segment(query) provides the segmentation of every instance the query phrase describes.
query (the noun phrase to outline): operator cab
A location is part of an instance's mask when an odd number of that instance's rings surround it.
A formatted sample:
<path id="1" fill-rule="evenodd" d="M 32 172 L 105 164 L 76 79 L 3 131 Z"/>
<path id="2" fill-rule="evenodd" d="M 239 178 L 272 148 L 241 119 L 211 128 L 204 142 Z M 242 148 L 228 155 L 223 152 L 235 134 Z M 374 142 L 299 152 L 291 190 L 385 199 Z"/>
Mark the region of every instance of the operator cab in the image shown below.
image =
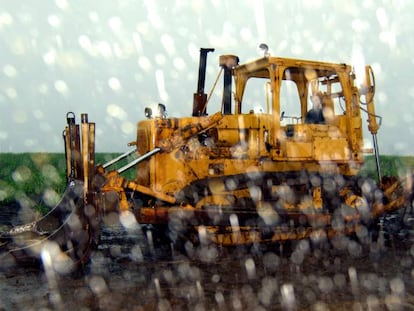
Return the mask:
<path id="1" fill-rule="evenodd" d="M 362 133 L 357 89 L 354 85 L 354 77 L 351 67 L 344 64 L 338 64 L 273 57 L 264 57 L 256 61 L 238 66 L 233 69 L 233 74 L 235 83 L 234 108 L 235 115 L 242 116 L 252 114 L 257 115 L 257 121 L 247 118 L 242 119 L 244 124 L 239 127 L 247 126 L 252 129 L 255 122 L 261 123 L 258 129 L 264 133 L 257 135 L 260 139 L 265 136 L 267 148 L 272 154 L 272 159 L 298 160 L 299 159 L 337 161 L 349 161 L 353 156 L 356 161 L 360 158 L 360 153 L 362 142 Z"/>
<path id="2" fill-rule="evenodd" d="M 242 103 L 237 104 L 240 108 L 239 110 L 241 114 L 254 113 L 264 113 L 273 114 L 275 108 L 279 108 L 281 125 L 294 124 L 319 124 L 332 123 L 337 116 L 345 115 L 345 100 L 343 91 L 337 75 L 333 72 L 321 71 L 307 69 L 302 75 L 298 74 L 301 68 L 291 68 L 285 69 L 281 83 L 275 88 L 271 86 L 270 77 L 261 77 L 252 76 L 248 78 L 242 98 Z M 277 106 L 272 106 L 273 100 Z M 291 72 L 297 72 L 293 76 Z M 295 76 L 298 81 L 293 80 Z M 274 100 L 271 95 L 276 96 Z"/>

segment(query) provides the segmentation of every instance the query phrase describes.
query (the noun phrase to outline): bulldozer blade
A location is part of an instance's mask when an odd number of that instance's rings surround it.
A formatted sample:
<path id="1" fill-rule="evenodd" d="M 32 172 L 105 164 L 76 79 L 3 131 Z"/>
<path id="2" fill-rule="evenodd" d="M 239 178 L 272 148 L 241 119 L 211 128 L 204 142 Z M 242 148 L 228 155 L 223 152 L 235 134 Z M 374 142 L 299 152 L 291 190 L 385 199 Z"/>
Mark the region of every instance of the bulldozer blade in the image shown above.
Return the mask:
<path id="1" fill-rule="evenodd" d="M 4 266 L 21 261 L 34 260 L 42 260 L 44 250 L 52 245 L 54 250 L 59 249 L 51 257 L 63 257 L 71 260 L 71 264 L 76 264 L 82 261 L 88 251 L 89 243 L 89 236 L 87 222 L 84 212 L 83 187 L 83 182 L 75 180 L 68 184 L 59 203 L 45 215 L 41 218 L 30 223 L 16 226 L 9 230 L 0 233 L 0 267 L 4 268 Z"/>

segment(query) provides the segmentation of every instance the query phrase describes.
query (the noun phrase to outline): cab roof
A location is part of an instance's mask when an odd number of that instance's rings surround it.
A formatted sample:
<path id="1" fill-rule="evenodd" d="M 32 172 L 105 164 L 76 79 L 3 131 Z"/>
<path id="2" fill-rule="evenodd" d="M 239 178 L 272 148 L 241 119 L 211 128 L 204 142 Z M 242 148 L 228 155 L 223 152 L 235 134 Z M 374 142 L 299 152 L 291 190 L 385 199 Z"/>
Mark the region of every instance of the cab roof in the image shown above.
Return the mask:
<path id="1" fill-rule="evenodd" d="M 338 63 L 323 62 L 317 61 L 277 57 L 265 57 L 239 65 L 234 68 L 234 75 L 244 75 L 248 77 L 269 78 L 269 69 L 273 66 L 289 67 L 289 76 L 304 75 L 306 70 L 313 70 L 317 75 L 317 77 L 328 77 L 344 71 L 351 71 L 351 66 L 343 63 L 338 64 Z"/>

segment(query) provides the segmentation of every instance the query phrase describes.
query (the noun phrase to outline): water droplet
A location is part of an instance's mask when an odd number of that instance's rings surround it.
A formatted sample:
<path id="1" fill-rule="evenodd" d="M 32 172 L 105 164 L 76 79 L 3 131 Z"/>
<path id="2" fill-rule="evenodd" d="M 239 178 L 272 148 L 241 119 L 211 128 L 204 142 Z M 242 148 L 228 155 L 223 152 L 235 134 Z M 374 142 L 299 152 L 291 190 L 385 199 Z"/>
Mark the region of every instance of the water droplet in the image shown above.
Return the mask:
<path id="1" fill-rule="evenodd" d="M 129 211 L 122 211 L 120 214 L 120 222 L 127 230 L 132 231 L 138 229 L 138 224 L 135 217 L 133 213 Z"/>
<path id="2" fill-rule="evenodd" d="M 3 71 L 5 75 L 11 78 L 15 77 L 17 75 L 17 71 L 15 67 L 9 64 L 8 64 L 3 67 Z"/>
<path id="3" fill-rule="evenodd" d="M 89 287 L 91 288 L 92 292 L 99 296 L 105 294 L 108 290 L 107 285 L 105 281 L 102 276 L 97 275 L 93 275 L 89 280 Z"/>
<path id="4" fill-rule="evenodd" d="M 281 287 L 281 300 L 282 306 L 288 310 L 294 310 L 295 308 L 296 303 L 295 300 L 294 288 L 292 284 L 283 284 Z"/>
<path id="5" fill-rule="evenodd" d="M 245 262 L 245 266 L 247 273 L 248 278 L 250 279 L 254 279 L 256 276 L 256 269 L 254 260 L 252 258 L 248 258 Z"/>
<path id="6" fill-rule="evenodd" d="M 161 297 L 161 289 L 160 282 L 158 278 L 154 278 L 154 283 L 156 291 L 158 297 Z"/>
<path id="7" fill-rule="evenodd" d="M 47 19 L 49 24 L 53 27 L 56 28 L 60 26 L 61 22 L 59 17 L 55 15 L 49 15 Z"/>
<path id="8" fill-rule="evenodd" d="M 405 287 L 404 283 L 402 279 L 397 277 L 398 278 L 393 278 L 390 282 L 390 287 L 393 294 L 398 295 L 403 295 L 405 291 Z"/>
<path id="9" fill-rule="evenodd" d="M 55 80 L 54 86 L 57 91 L 63 95 L 67 95 L 69 91 L 69 89 L 65 81 L 61 80 L 57 80 L 56 82 Z"/>
<path id="10" fill-rule="evenodd" d="M 326 294 L 330 293 L 333 289 L 334 285 L 332 279 L 329 277 L 320 277 L 319 279 L 318 286 L 321 292 L 325 294 Z"/>

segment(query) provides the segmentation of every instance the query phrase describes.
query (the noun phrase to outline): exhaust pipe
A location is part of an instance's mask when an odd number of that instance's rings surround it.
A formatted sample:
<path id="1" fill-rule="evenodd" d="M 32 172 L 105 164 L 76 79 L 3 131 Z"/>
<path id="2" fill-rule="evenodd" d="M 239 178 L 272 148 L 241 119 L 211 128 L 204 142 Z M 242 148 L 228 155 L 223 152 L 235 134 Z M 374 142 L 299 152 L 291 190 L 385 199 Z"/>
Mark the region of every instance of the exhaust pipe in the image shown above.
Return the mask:
<path id="1" fill-rule="evenodd" d="M 207 56 L 208 52 L 214 52 L 214 48 L 200 48 L 200 58 L 198 78 L 198 82 L 197 93 L 194 93 L 193 102 L 193 111 L 192 116 L 196 116 L 207 115 L 206 109 L 207 99 L 207 94 L 204 92 L 206 72 Z"/>

